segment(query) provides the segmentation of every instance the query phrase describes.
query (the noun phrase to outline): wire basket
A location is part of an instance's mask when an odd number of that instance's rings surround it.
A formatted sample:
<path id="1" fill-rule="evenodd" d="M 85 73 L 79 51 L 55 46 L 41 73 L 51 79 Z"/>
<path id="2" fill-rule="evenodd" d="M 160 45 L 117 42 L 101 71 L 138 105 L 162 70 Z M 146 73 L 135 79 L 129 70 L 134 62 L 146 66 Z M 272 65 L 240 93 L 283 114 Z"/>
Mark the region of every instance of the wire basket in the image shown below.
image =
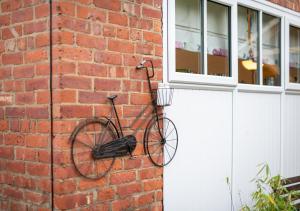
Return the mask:
<path id="1" fill-rule="evenodd" d="M 170 106 L 172 104 L 173 96 L 174 89 L 173 88 L 165 87 L 159 87 L 159 88 L 154 90 L 153 93 L 155 101 L 157 106 Z"/>

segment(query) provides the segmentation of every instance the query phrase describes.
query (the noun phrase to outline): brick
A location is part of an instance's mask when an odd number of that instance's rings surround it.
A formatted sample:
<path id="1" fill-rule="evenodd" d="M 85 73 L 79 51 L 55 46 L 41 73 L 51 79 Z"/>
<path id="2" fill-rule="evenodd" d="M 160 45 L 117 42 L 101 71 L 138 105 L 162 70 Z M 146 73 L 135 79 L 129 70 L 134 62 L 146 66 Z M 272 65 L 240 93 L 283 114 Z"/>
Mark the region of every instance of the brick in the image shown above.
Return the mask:
<path id="1" fill-rule="evenodd" d="M 42 135 L 27 135 L 25 138 L 26 145 L 27 147 L 38 148 L 46 148 L 48 145 L 48 136 Z"/>
<path id="2" fill-rule="evenodd" d="M 76 42 L 78 46 L 89 48 L 93 48 L 101 50 L 105 49 L 105 41 L 104 39 L 91 36 L 81 34 L 77 34 Z"/>
<path id="3" fill-rule="evenodd" d="M 131 92 L 129 91 L 136 92 L 141 92 L 142 88 L 142 83 L 140 81 L 128 80 L 124 80 L 123 83 L 122 87 L 122 91 L 127 92 Z"/>
<path id="4" fill-rule="evenodd" d="M 49 35 L 48 33 L 46 34 L 40 34 L 36 35 L 35 41 L 35 45 L 37 48 L 42 47 L 49 46 L 50 44 Z"/>
<path id="5" fill-rule="evenodd" d="M 115 196 L 115 192 L 113 188 L 103 188 L 105 189 L 101 189 L 98 193 L 98 200 L 103 201 L 112 200 L 114 197 Z"/>
<path id="6" fill-rule="evenodd" d="M 126 28 L 118 28 L 117 31 L 117 37 L 121 39 L 125 39 L 128 40 L 129 38 L 129 30 Z"/>
<path id="7" fill-rule="evenodd" d="M 8 130 L 8 121 L 4 120 L 0 120 L 0 131 L 4 131 Z"/>
<path id="8" fill-rule="evenodd" d="M 0 27 L 7 26 L 11 25 L 10 24 L 11 18 L 10 20 L 10 15 L 0 15 Z"/>
<path id="9" fill-rule="evenodd" d="M 47 119 L 49 118 L 49 114 L 48 107 L 27 107 L 26 110 L 26 115 L 28 118 L 39 119 Z"/>
<path id="10" fill-rule="evenodd" d="M 39 5 L 35 7 L 35 17 L 38 18 L 48 17 L 50 13 L 49 12 L 49 3 L 45 3 L 40 5 Z"/>
<path id="11" fill-rule="evenodd" d="M 25 141 L 24 135 L 15 133 L 10 133 L 12 134 L 4 134 L 4 140 L 6 145 L 10 145 L 23 146 Z"/>
<path id="12" fill-rule="evenodd" d="M 15 79 L 24 78 L 32 78 L 34 75 L 34 66 L 30 65 L 28 66 L 18 66 L 13 69 L 13 76 Z"/>
<path id="13" fill-rule="evenodd" d="M 1 146 L 0 151 L 0 158 L 9 159 L 13 159 L 14 157 L 14 151 L 13 147 L 5 147 Z"/>
<path id="14" fill-rule="evenodd" d="M 43 163 L 50 163 L 51 159 L 50 158 L 50 154 L 49 150 L 37 150 L 37 161 Z"/>
<path id="15" fill-rule="evenodd" d="M 58 194 L 62 194 L 73 193 L 75 190 L 76 192 L 76 184 L 74 180 L 65 180 L 61 182 L 59 181 L 55 182 L 54 187 L 56 193 Z"/>
<path id="16" fill-rule="evenodd" d="M 36 75 L 39 76 L 49 76 L 50 72 L 50 64 L 48 63 L 40 63 L 42 64 L 37 64 L 36 67 Z"/>
<path id="17" fill-rule="evenodd" d="M 124 169 L 128 170 L 129 169 L 137 169 L 141 167 L 141 160 L 139 159 L 130 159 L 129 161 L 129 159 L 125 161 L 124 164 Z"/>
<path id="18" fill-rule="evenodd" d="M 106 179 L 104 178 L 102 178 L 98 180 L 80 180 L 78 184 L 78 189 L 82 191 L 85 190 L 94 189 L 92 188 L 103 187 L 106 183 Z"/>
<path id="19" fill-rule="evenodd" d="M 81 193 L 79 194 L 75 194 L 59 196 L 55 196 L 54 202 L 55 204 L 55 208 L 60 209 L 70 209 L 79 207 L 85 205 L 91 200 L 90 196 L 86 194 L 81 194 Z"/>
<path id="20" fill-rule="evenodd" d="M 119 0 L 95 0 L 93 1 L 96 7 L 98 7 L 102 8 L 116 11 L 120 11 L 121 7 L 121 4 Z"/>
<path id="21" fill-rule="evenodd" d="M 133 28 L 136 28 L 146 30 L 152 30 L 153 28 L 153 21 L 148 19 L 142 19 L 135 17 L 130 17 L 129 22 L 129 26 Z"/>
<path id="22" fill-rule="evenodd" d="M 120 199 L 113 202 L 112 203 L 112 209 L 113 211 L 117 211 L 128 210 L 133 209 L 134 202 L 133 204 L 132 199 L 131 200 L 127 198 L 127 199 L 120 200 L 122 199 Z"/>
<path id="23" fill-rule="evenodd" d="M 34 192 L 32 191 L 25 191 L 24 195 L 24 199 L 25 201 L 36 205 L 40 205 L 48 201 L 49 199 L 48 195 Z"/>
<path id="24" fill-rule="evenodd" d="M 48 121 L 38 121 L 37 124 L 37 132 L 40 133 L 49 133 L 50 131 L 50 122 Z"/>
<path id="25" fill-rule="evenodd" d="M 154 43 L 159 44 L 163 43 L 162 42 L 162 38 L 160 34 L 157 34 L 152 32 L 148 32 L 144 31 L 143 33 L 143 37 L 145 41 Z"/>
<path id="26" fill-rule="evenodd" d="M 9 79 L 11 76 L 11 68 L 0 68 L 0 80 L 7 79 Z"/>
<path id="27" fill-rule="evenodd" d="M 16 173 L 25 173 L 25 166 L 24 162 L 18 161 L 7 161 L 6 164 L 5 168 L 8 172 L 9 171 Z"/>
<path id="28" fill-rule="evenodd" d="M 50 94 L 48 90 L 47 91 L 43 91 L 39 92 L 36 93 L 36 103 L 39 104 L 48 104 L 50 101 Z"/>
<path id="29" fill-rule="evenodd" d="M 2 106 L 11 105 L 13 102 L 13 96 L 10 94 L 0 94 L 0 106 Z"/>
<path id="30" fill-rule="evenodd" d="M 154 200 L 154 194 L 152 193 L 148 193 L 140 196 L 139 197 L 138 195 L 137 202 L 136 206 L 139 207 L 143 207 L 143 206 L 151 204 Z"/>
<path id="31" fill-rule="evenodd" d="M 33 176 L 48 176 L 50 175 L 50 171 L 49 164 L 30 163 L 27 163 L 26 166 L 27 173 Z"/>
<path id="32" fill-rule="evenodd" d="M 104 25 L 103 30 L 103 36 L 106 37 L 115 37 L 116 35 L 116 28 L 110 25 Z"/>
<path id="33" fill-rule="evenodd" d="M 144 180 L 147 179 L 152 179 L 159 176 L 162 176 L 162 170 L 155 168 L 152 167 L 152 168 L 143 169 L 139 171 L 139 175 L 140 179 Z"/>
<path id="34" fill-rule="evenodd" d="M 156 10 L 148 7 L 143 7 L 142 12 L 143 16 L 145 17 L 159 19 L 161 18 L 162 12 L 160 10 Z"/>
<path id="35" fill-rule="evenodd" d="M 12 13 L 12 23 L 16 23 L 28 21 L 33 19 L 33 9 L 31 8 L 26 8 L 28 9 L 24 9 L 16 11 Z"/>
<path id="36" fill-rule="evenodd" d="M 22 64 L 23 62 L 23 57 L 22 53 L 12 53 L 10 54 L 2 54 L 2 62 L 4 65 L 13 64 Z"/>
<path id="37" fill-rule="evenodd" d="M 7 107 L 5 110 L 5 115 L 8 117 L 16 117 L 20 118 L 25 116 L 25 108 L 17 107 Z"/>
<path id="38" fill-rule="evenodd" d="M 16 148 L 15 151 L 15 159 L 18 160 L 31 161 L 35 161 L 36 159 L 36 151 L 35 149 L 27 148 Z"/>
<path id="39" fill-rule="evenodd" d="M 86 61 L 91 61 L 92 59 L 92 52 L 90 49 L 80 48 L 66 47 L 62 47 L 57 49 L 55 48 L 53 52 L 56 58 L 64 58 L 79 61 L 77 60 Z"/>
<path id="40" fill-rule="evenodd" d="M 119 91 L 121 87 L 121 82 L 120 80 L 110 79 L 95 79 L 94 86 L 95 84 L 95 90 L 104 91 Z"/>
<path id="41" fill-rule="evenodd" d="M 39 21 L 37 22 L 33 22 L 26 24 L 24 24 L 24 34 L 26 35 L 31 34 L 37 32 L 41 32 L 46 31 L 47 27 L 47 22 L 45 21 Z"/>
<path id="42" fill-rule="evenodd" d="M 27 38 L 21 38 L 17 40 L 17 47 L 20 51 L 27 50 Z"/>
<path id="43" fill-rule="evenodd" d="M 4 91 L 9 92 L 17 92 L 24 91 L 24 81 L 4 81 L 3 86 Z"/>
<path id="44" fill-rule="evenodd" d="M 78 66 L 79 75 L 87 76 L 91 76 L 106 77 L 107 75 L 107 67 L 103 65 L 94 64 L 88 63 L 79 63 Z"/>
<path id="45" fill-rule="evenodd" d="M 1 8 L 2 12 L 9 12 L 20 9 L 22 6 L 22 1 L 20 0 L 11 0 L 7 1 L 3 1 L 1 4 Z"/>
<path id="46" fill-rule="evenodd" d="M 39 90 L 42 89 L 48 89 L 48 87 L 49 79 L 47 78 L 36 78 L 32 79 L 26 80 L 25 85 L 27 91 Z"/>
<path id="47" fill-rule="evenodd" d="M 116 185 L 128 183 L 132 182 L 136 180 L 136 175 L 134 171 L 130 171 L 132 172 L 123 172 L 112 174 L 110 177 L 110 184 L 112 185 Z"/>
<path id="48" fill-rule="evenodd" d="M 58 121 L 58 120 L 53 123 L 53 129 L 55 133 L 71 133 L 76 125 L 76 122 L 72 121 Z"/>
<path id="49" fill-rule="evenodd" d="M 117 65 L 121 65 L 122 63 L 122 56 L 118 53 L 110 53 L 103 51 L 97 51 L 99 52 L 95 52 L 95 59 L 94 57 L 95 62 L 99 63 L 110 64 Z"/>
<path id="50" fill-rule="evenodd" d="M 134 51 L 134 45 L 130 42 L 114 40 L 109 40 L 108 43 L 108 49 L 112 51 L 120 52 L 125 53 L 133 53 Z"/>
<path id="51" fill-rule="evenodd" d="M 79 92 L 79 103 L 95 104 L 104 103 L 105 103 L 107 99 L 106 98 L 107 95 L 106 94 L 101 92 L 102 93 L 96 92 L 81 92 L 83 91 Z"/>
<path id="52" fill-rule="evenodd" d="M 30 92 L 27 92 L 23 93 L 16 93 L 15 102 L 17 104 L 21 104 L 19 105 L 26 104 L 33 104 L 35 102 L 35 98 L 34 93 Z"/>
<path id="53" fill-rule="evenodd" d="M 22 200 L 23 198 L 23 192 L 15 189 L 15 188 L 10 187 L 6 187 L 3 191 L 3 195 L 9 197 L 10 197 L 17 200 Z"/>
<path id="54" fill-rule="evenodd" d="M 97 9 L 87 7 L 77 6 L 77 17 L 80 18 L 86 19 L 90 19 L 94 21 L 106 22 L 106 13 Z"/>
<path id="55" fill-rule="evenodd" d="M 162 189 L 163 184 L 162 179 L 158 179 L 154 180 L 149 180 L 144 182 L 144 191 L 149 191 Z"/>
<path id="56" fill-rule="evenodd" d="M 125 15 L 118 13 L 116 13 L 110 12 L 108 18 L 109 23 L 123 26 L 128 26 L 128 17 Z"/>
<path id="57" fill-rule="evenodd" d="M 70 2 L 54 2 L 53 5 L 53 14 L 56 14 L 70 16 L 75 16 L 75 7 L 74 3 Z"/>
<path id="58" fill-rule="evenodd" d="M 61 61 L 61 62 L 54 63 L 53 66 L 53 74 L 55 75 L 59 75 L 71 73 L 75 73 L 75 62 L 65 62 Z"/>
<path id="59" fill-rule="evenodd" d="M 74 42 L 74 34 L 72 32 L 64 31 L 59 31 L 57 32 L 53 32 L 53 43 L 56 44 L 68 44 L 72 45 Z"/>
<path id="60" fill-rule="evenodd" d="M 151 98 L 150 94 L 144 94 L 136 93 L 132 93 L 131 96 L 131 104 L 134 105 L 146 105 L 150 103 L 151 102 Z"/>
<path id="61" fill-rule="evenodd" d="M 91 26 L 89 22 L 85 20 L 79 19 L 75 19 L 71 17 L 64 16 L 60 16 L 60 17 L 56 19 L 54 17 L 53 22 L 53 27 L 56 28 L 64 28 L 79 32 L 88 33 L 88 35 L 91 31 Z"/>
<path id="62" fill-rule="evenodd" d="M 25 63 L 32 63 L 40 61 L 46 60 L 48 59 L 48 55 L 46 50 L 44 49 L 37 49 L 39 50 L 29 51 L 31 52 L 26 52 L 24 57 L 25 61 Z"/>
<path id="63" fill-rule="evenodd" d="M 136 53 L 144 55 L 153 55 L 154 53 L 154 48 L 152 44 L 137 44 L 136 47 Z"/>
<path id="64" fill-rule="evenodd" d="M 72 103 L 76 102 L 76 91 L 74 90 L 57 90 L 59 91 L 54 91 L 53 94 L 53 102 L 58 103 Z"/>
<path id="65" fill-rule="evenodd" d="M 85 89 L 91 89 L 91 84 L 92 86 L 91 79 L 77 76 L 63 76 L 60 81 L 60 84 L 61 88 L 68 88 Z"/>
<path id="66" fill-rule="evenodd" d="M 63 105 L 65 106 L 61 106 L 60 113 L 61 111 L 61 117 L 64 118 L 85 118 L 90 117 L 92 116 L 92 112 L 93 110 L 91 106 L 71 106 Z"/>

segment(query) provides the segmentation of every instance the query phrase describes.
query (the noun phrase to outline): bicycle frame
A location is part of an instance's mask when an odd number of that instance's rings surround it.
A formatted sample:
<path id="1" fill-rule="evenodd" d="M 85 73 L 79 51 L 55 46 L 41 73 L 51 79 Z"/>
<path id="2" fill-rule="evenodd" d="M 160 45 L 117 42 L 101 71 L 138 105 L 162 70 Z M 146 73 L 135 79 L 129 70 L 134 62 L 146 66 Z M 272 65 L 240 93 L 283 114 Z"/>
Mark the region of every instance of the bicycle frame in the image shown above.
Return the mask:
<path id="1" fill-rule="evenodd" d="M 137 66 L 137 70 L 146 69 L 147 76 L 148 86 L 150 92 L 151 98 L 151 104 L 146 106 L 138 115 L 136 118 L 129 127 L 125 127 L 128 128 L 132 128 L 133 126 L 140 118 L 149 107 L 150 106 L 152 105 L 152 109 L 151 113 L 153 113 L 156 117 L 156 119 L 158 123 L 158 127 L 160 128 L 158 119 L 159 117 L 158 110 L 155 101 L 156 100 L 155 98 L 151 84 L 151 80 L 150 79 L 154 77 L 154 69 L 153 62 L 150 60 L 145 60 L 141 65 Z M 121 135 L 121 137 L 124 137 L 123 128 L 121 124 L 115 104 L 113 98 L 111 101 L 112 107 L 112 111 L 115 115 L 117 122 L 117 128 L 118 126 L 117 132 L 120 131 Z M 149 72 L 148 67 L 144 66 L 145 61 L 146 62 L 150 62 L 151 66 L 151 75 Z M 110 118 L 108 118 L 109 123 L 113 123 L 111 119 L 112 119 L 112 114 Z M 162 138 L 163 136 L 160 130 L 159 129 L 159 133 Z M 136 130 L 135 130 L 134 134 L 138 131 Z"/>

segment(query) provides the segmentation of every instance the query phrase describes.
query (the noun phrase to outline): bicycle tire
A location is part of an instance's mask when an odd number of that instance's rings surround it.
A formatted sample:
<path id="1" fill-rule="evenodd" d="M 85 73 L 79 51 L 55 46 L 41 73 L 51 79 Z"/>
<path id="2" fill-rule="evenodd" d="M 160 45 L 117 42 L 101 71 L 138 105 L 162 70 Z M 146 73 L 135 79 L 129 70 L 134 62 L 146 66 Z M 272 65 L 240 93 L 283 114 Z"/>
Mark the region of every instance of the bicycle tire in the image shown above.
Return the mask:
<path id="1" fill-rule="evenodd" d="M 95 180 L 104 177 L 111 169 L 114 163 L 115 159 L 114 157 L 105 159 L 94 159 L 92 154 L 92 150 L 101 145 L 108 142 L 113 141 L 119 137 L 117 130 L 113 123 L 107 119 L 101 119 L 95 118 L 93 119 L 88 119 L 82 122 L 76 126 L 72 133 L 70 137 L 71 143 L 71 153 L 72 161 L 74 165 L 77 172 L 82 176 L 86 178 Z"/>
<path id="2" fill-rule="evenodd" d="M 144 138 L 144 149 L 150 160 L 155 166 L 162 167 L 168 165 L 174 158 L 177 151 L 178 143 L 178 136 L 177 129 L 175 125 L 172 120 L 168 118 L 163 116 L 159 116 L 157 121 L 157 117 L 152 118 L 148 124 L 146 130 Z M 157 124 L 159 120 L 160 124 Z M 165 151 L 167 153 L 164 153 L 164 149 Z"/>

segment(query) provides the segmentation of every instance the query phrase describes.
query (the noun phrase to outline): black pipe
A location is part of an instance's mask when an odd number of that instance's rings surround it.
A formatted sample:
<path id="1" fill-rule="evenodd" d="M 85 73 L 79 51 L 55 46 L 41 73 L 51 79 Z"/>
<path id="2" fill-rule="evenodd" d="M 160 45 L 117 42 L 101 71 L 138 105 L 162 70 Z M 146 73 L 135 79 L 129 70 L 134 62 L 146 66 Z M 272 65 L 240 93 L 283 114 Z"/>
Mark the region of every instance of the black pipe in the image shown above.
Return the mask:
<path id="1" fill-rule="evenodd" d="M 54 135 L 53 126 L 53 82 L 53 55 L 52 57 L 53 50 L 52 46 L 53 42 L 52 37 L 52 28 L 53 24 L 52 9 L 52 0 L 49 0 L 49 8 L 50 17 L 49 28 L 50 26 L 49 33 L 49 58 L 50 62 L 49 64 L 50 70 L 49 74 L 50 74 L 49 78 L 50 100 L 50 106 L 49 104 L 50 110 L 50 139 L 51 145 L 50 149 L 51 159 L 51 210 L 54 211 L 54 168 L 53 163 L 54 159 L 53 146 Z"/>

